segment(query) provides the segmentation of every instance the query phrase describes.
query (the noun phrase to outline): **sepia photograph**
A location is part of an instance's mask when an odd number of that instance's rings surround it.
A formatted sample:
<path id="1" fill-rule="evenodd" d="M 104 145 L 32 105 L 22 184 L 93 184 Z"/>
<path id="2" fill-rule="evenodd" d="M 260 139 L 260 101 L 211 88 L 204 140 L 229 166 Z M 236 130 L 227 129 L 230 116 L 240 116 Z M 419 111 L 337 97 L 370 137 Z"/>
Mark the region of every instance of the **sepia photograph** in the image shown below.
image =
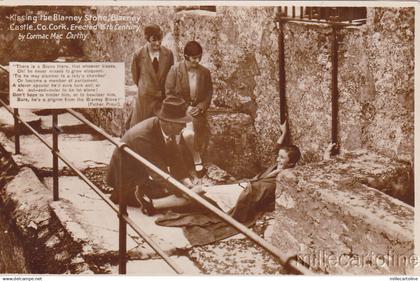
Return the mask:
<path id="1" fill-rule="evenodd" d="M 418 271 L 419 257 L 415 251 L 415 22 L 417 2 L 373 1 L 369 2 L 197 1 L 96 1 L 55 3 L 44 1 L 0 1 L 0 277 L 27 275 L 38 277 L 72 275 L 188 276 L 257 275 L 281 277 L 291 275 L 328 276 L 414 276 Z"/>

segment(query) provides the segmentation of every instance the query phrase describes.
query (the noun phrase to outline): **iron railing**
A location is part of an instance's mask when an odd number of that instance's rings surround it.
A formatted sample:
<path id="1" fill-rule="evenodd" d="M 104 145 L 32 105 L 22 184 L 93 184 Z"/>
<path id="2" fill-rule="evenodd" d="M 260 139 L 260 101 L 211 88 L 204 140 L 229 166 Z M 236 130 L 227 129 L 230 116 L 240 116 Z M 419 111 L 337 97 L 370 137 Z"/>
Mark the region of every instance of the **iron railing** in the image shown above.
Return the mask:
<path id="1" fill-rule="evenodd" d="M 299 7 L 293 6 L 289 7 L 285 6 L 283 7 L 278 7 L 275 19 L 278 31 L 279 61 L 279 85 L 280 115 L 281 123 L 285 122 L 287 114 L 286 87 L 285 52 L 285 45 L 284 24 L 288 22 L 301 22 L 325 24 L 332 28 L 331 37 L 331 60 L 332 64 L 331 71 L 331 142 L 336 144 L 332 152 L 332 156 L 339 153 L 340 146 L 338 134 L 338 100 L 339 96 L 338 81 L 338 47 L 339 49 L 338 37 L 339 29 L 351 26 L 360 26 L 366 22 L 366 8 L 362 7 Z"/>
<path id="2" fill-rule="evenodd" d="M 93 183 L 66 158 L 58 149 L 58 135 L 60 131 L 57 125 L 58 115 L 57 110 L 52 110 L 53 137 L 53 144 L 48 143 L 36 130 L 19 116 L 18 108 L 12 109 L 0 98 L 0 102 L 14 117 L 15 151 L 16 155 L 20 153 L 20 130 L 22 125 L 29 129 L 53 154 L 53 200 L 59 200 L 58 176 L 58 157 L 72 170 L 94 191 L 98 194 L 101 199 L 105 201 L 118 216 L 119 220 L 119 274 L 126 274 L 127 252 L 126 244 L 127 240 L 127 224 L 147 243 L 155 250 L 174 271 L 179 274 L 183 273 L 182 269 L 176 264 L 171 259 L 135 222 L 128 217 L 126 199 L 123 195 L 124 186 L 124 182 L 119 182 L 119 205 L 118 207 Z M 113 144 L 121 151 L 120 175 L 125 164 L 123 159 L 128 156 L 132 157 L 167 181 L 180 191 L 236 229 L 241 233 L 270 253 L 289 273 L 296 274 L 313 275 L 314 273 L 298 261 L 297 255 L 287 256 L 283 255 L 280 250 L 260 237 L 260 236 L 245 226 L 214 206 L 171 176 L 163 171 L 128 147 L 125 143 L 116 141 L 101 128 L 89 121 L 79 113 L 72 109 L 66 109 L 66 111 L 91 128 Z M 118 177 L 123 180 L 122 176 Z"/>

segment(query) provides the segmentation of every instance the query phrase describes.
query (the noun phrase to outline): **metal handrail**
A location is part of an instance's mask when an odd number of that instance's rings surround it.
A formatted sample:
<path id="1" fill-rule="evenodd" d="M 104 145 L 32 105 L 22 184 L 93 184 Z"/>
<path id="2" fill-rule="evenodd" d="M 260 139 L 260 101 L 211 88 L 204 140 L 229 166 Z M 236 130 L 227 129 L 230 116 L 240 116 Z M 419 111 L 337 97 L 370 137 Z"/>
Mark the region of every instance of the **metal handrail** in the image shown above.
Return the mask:
<path id="1" fill-rule="evenodd" d="M 289 256 L 283 255 L 278 248 L 263 239 L 247 227 L 211 204 L 196 193 L 191 190 L 167 173 L 164 172 L 152 163 L 128 147 L 123 143 L 116 141 L 101 128 L 89 121 L 79 113 L 72 109 L 65 110 L 104 137 L 121 150 L 140 162 L 147 168 L 151 170 L 198 203 L 246 236 L 274 256 L 285 269 L 294 274 L 298 274 L 313 275 L 314 273 L 298 261 L 295 255 Z M 152 247 L 176 273 L 182 273 L 182 271 L 151 238 L 148 237 L 127 215 L 125 210 L 126 206 L 121 207 L 121 205 L 126 205 L 120 202 L 120 209 L 102 193 L 95 184 L 94 184 L 82 173 L 66 158 L 59 152 L 54 150 L 52 146 L 37 132 L 17 114 L 17 109 L 15 109 L 15 114 L 12 110 L 1 98 L 0 103 L 18 120 L 26 127 L 49 148 L 53 154 L 59 158 L 75 172 L 91 188 L 119 215 L 120 223 L 122 219 L 126 223 Z M 53 124 L 53 135 L 56 131 L 55 124 Z M 120 273 L 125 273 L 125 266 L 123 271 L 120 267 Z M 19 136 L 18 132 L 15 138 Z M 123 190 L 120 187 L 120 192 Z"/>
<path id="2" fill-rule="evenodd" d="M 227 214 L 223 212 L 184 185 L 167 173 L 164 172 L 145 158 L 141 156 L 128 147 L 124 147 L 123 150 L 132 157 L 141 162 L 146 167 L 154 172 L 170 183 L 176 188 L 188 196 L 211 212 L 219 217 L 224 221 L 235 228 L 240 232 L 265 249 L 278 258 L 279 262 L 284 266 L 289 268 L 293 273 L 313 274 L 313 273 L 297 261 L 295 265 L 289 262 L 295 260 L 281 254 L 279 249 L 263 239 L 250 229 Z M 79 113 L 71 109 L 66 110 L 81 121 L 85 123 L 93 129 L 99 128 L 98 132 L 107 139 L 115 143 L 111 136 L 89 121 Z"/>
<path id="3" fill-rule="evenodd" d="M 52 145 L 47 141 L 30 125 L 26 122 L 20 117 L 17 117 L 21 123 L 31 131 L 53 154 L 55 154 L 89 186 L 93 191 L 99 195 L 99 197 L 117 213 L 119 213 L 119 208 L 108 198 L 102 193 L 97 186 L 93 183 L 82 173 L 73 165 L 71 161 L 62 154 L 60 152 L 54 151 Z M 125 215 L 121 216 L 131 228 L 154 250 L 175 270 L 178 274 L 183 272 L 181 268 L 173 262 L 170 258 L 153 240 L 148 237 L 146 233 L 141 230 L 134 222 Z M 14 113 L 7 104 L 0 98 L 0 103 L 12 114 Z"/>

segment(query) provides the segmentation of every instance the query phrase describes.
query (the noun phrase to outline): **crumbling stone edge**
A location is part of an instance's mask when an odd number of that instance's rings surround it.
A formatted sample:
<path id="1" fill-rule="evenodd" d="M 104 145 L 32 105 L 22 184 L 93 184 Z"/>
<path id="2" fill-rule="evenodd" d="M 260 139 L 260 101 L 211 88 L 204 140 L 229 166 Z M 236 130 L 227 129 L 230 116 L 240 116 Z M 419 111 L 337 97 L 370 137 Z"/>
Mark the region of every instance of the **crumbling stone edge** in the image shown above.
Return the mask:
<path id="1" fill-rule="evenodd" d="M 0 145 L 1 161 L 2 167 L 0 177 L 0 200 L 1 210 L 5 216 L 11 223 L 17 237 L 22 241 L 27 265 L 31 273 L 47 274 L 89 274 L 100 273 L 100 267 L 93 263 L 92 259 L 86 259 L 83 253 L 84 249 L 83 241 L 75 241 L 68 233 L 54 213 L 53 209 L 49 205 L 52 200 L 52 193 L 41 181 L 31 167 L 16 164 L 10 151 L 7 151 L 8 145 Z"/>

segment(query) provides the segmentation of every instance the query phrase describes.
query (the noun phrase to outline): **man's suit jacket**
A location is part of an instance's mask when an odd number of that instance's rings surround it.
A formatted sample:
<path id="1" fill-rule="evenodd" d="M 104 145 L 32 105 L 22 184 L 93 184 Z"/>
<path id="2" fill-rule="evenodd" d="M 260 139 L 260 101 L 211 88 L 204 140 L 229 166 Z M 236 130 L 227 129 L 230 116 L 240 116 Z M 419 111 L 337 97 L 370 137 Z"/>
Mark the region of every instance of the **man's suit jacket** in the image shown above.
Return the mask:
<path id="1" fill-rule="evenodd" d="M 164 171 L 170 174 L 178 180 L 188 177 L 188 171 L 181 153 L 177 148 L 173 149 L 169 148 L 165 143 L 159 123 L 158 117 L 152 117 L 141 122 L 128 130 L 120 140 L 125 143 L 134 151 Z M 173 188 L 172 186 L 160 177 L 148 170 L 138 161 L 126 154 L 123 161 L 123 166 L 122 175 L 127 196 L 132 196 L 136 185 L 140 185 L 143 188 L 150 186 L 150 181 L 149 176 L 153 177 L 153 181 L 163 187 Z M 111 198 L 115 201 L 118 197 L 118 192 L 120 176 L 119 172 L 121 161 L 121 152 L 116 148 L 110 162 L 107 178 L 107 183 L 115 188 Z"/>
<path id="2" fill-rule="evenodd" d="M 189 81 L 186 63 L 184 60 L 172 66 L 170 70 L 166 79 L 165 88 L 166 95 L 178 95 L 182 97 L 185 101 L 193 106 L 197 106 L 205 112 L 206 112 L 210 104 L 213 92 L 213 88 L 211 76 L 210 72 L 205 66 L 199 65 L 197 69 L 197 78 L 196 99 L 191 101 L 190 92 Z"/>
<path id="3" fill-rule="evenodd" d="M 131 121 L 130 122 L 130 127 L 147 118 L 154 116 L 155 111 L 160 108 L 161 103 L 165 96 L 165 81 L 170 68 L 174 63 L 174 58 L 172 52 L 168 49 L 162 46 L 160 47 L 159 62 L 159 68 L 157 74 L 153 67 L 152 61 L 148 52 L 147 45 L 145 45 L 134 54 L 133 57 L 131 67 L 132 78 L 138 89 L 138 95 L 136 99 Z"/>
<path id="4" fill-rule="evenodd" d="M 174 58 L 172 52 L 168 49 L 162 46 L 161 46 L 160 50 L 159 59 L 159 69 L 157 74 L 154 70 L 153 65 L 147 49 L 147 44 L 133 54 L 133 57 L 131 67 L 132 78 L 134 82 L 138 87 L 138 94 L 144 94 L 154 96 L 159 98 L 163 97 L 165 86 L 165 81 L 168 73 L 171 67 L 174 63 Z"/>

